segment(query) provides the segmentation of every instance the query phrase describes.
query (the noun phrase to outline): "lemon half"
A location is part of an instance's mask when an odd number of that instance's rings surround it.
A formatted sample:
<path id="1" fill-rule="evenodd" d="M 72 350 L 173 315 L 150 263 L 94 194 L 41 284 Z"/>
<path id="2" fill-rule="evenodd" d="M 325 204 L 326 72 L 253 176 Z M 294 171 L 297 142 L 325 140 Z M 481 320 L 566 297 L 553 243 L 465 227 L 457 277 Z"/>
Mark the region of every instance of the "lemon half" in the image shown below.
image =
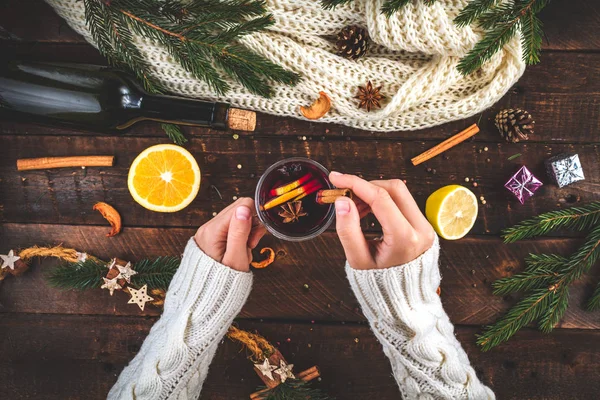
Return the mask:
<path id="1" fill-rule="evenodd" d="M 459 185 L 449 185 L 439 189 L 429 196 L 426 203 L 426 216 L 440 237 L 449 240 L 456 240 L 465 236 L 472 228 L 476 220 L 478 212 L 478 205 L 476 197 L 469 189 Z"/>

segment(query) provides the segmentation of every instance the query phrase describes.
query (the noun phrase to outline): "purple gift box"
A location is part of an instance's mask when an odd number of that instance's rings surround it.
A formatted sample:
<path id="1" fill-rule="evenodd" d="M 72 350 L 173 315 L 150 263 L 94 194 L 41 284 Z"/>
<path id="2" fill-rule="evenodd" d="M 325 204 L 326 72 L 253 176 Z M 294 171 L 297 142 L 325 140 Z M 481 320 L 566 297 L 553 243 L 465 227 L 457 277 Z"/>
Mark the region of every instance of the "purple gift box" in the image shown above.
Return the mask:
<path id="1" fill-rule="evenodd" d="M 529 198 L 533 196 L 534 192 L 544 184 L 539 180 L 523 165 L 509 180 L 505 185 L 508 190 L 515 195 L 522 204 Z"/>

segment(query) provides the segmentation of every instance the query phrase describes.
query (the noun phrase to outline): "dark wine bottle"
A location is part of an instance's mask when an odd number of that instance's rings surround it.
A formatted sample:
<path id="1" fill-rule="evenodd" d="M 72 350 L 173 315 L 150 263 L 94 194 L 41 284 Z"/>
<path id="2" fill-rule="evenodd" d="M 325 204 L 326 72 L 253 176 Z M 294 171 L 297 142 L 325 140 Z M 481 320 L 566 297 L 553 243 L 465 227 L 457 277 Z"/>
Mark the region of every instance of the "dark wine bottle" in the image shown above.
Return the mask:
<path id="1" fill-rule="evenodd" d="M 118 70 L 96 65 L 48 63 L 11 61 L 0 63 L 0 116 L 4 119 L 17 119 L 46 124 L 56 124 L 108 132 L 125 130 L 138 121 L 147 120 L 185 125 L 209 127 L 219 129 L 233 129 L 253 131 L 256 123 L 256 114 L 250 111 L 233 108 L 224 103 L 216 103 L 171 96 L 149 94 L 144 90 L 127 74 Z"/>

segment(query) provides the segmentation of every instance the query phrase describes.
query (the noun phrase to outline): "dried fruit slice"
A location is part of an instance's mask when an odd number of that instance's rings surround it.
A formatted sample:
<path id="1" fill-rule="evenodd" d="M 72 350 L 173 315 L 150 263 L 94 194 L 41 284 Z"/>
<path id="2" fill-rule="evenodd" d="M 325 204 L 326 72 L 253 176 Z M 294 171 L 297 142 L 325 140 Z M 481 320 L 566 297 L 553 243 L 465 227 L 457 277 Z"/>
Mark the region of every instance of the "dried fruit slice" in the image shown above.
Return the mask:
<path id="1" fill-rule="evenodd" d="M 322 189 L 322 185 L 316 185 L 318 186 L 314 186 L 308 189 L 302 194 L 292 200 L 292 201 L 296 201 L 300 200 L 313 193 L 321 189 Z"/>
<path id="2" fill-rule="evenodd" d="M 320 96 L 311 106 L 307 107 L 301 106 L 300 110 L 303 116 L 308 119 L 314 120 L 322 118 L 331 108 L 331 101 L 329 97 L 326 93 L 321 91 L 319 92 Z"/>
<path id="3" fill-rule="evenodd" d="M 280 196 L 275 198 L 260 206 L 261 210 L 268 210 L 272 208 L 283 204 L 309 191 L 313 190 L 318 190 L 323 187 L 320 182 L 315 179 L 309 182 L 305 185 L 292 190 Z"/>
<path id="4" fill-rule="evenodd" d="M 270 196 L 279 196 L 284 194 L 300 186 L 309 181 L 313 176 L 309 173 L 292 182 L 273 189 L 269 192 Z"/>

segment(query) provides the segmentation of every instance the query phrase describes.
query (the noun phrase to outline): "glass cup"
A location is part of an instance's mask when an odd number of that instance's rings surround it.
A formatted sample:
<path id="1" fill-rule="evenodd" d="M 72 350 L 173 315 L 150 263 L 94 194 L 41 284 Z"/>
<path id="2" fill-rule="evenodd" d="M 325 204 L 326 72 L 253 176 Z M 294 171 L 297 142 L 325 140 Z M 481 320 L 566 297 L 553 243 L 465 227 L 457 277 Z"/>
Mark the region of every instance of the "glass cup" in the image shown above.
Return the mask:
<path id="1" fill-rule="evenodd" d="M 312 239 L 324 232 L 331 224 L 335 214 L 334 204 L 317 204 L 316 195 L 319 189 L 332 189 L 333 187 L 328 178 L 329 171 L 319 163 L 307 158 L 296 157 L 282 160 L 269 167 L 261 177 L 257 185 L 255 193 L 255 201 L 257 214 L 261 222 L 271 234 L 280 239 L 291 241 L 302 241 Z M 310 193 L 299 199 L 295 197 L 269 209 L 264 209 L 264 205 L 280 195 L 272 193 L 276 189 L 300 180 L 302 182 L 295 189 L 303 187 Z M 280 214 L 285 210 L 281 207 L 288 202 L 301 201 L 302 211 L 308 215 L 299 217 L 297 221 L 284 223 L 284 218 Z"/>

